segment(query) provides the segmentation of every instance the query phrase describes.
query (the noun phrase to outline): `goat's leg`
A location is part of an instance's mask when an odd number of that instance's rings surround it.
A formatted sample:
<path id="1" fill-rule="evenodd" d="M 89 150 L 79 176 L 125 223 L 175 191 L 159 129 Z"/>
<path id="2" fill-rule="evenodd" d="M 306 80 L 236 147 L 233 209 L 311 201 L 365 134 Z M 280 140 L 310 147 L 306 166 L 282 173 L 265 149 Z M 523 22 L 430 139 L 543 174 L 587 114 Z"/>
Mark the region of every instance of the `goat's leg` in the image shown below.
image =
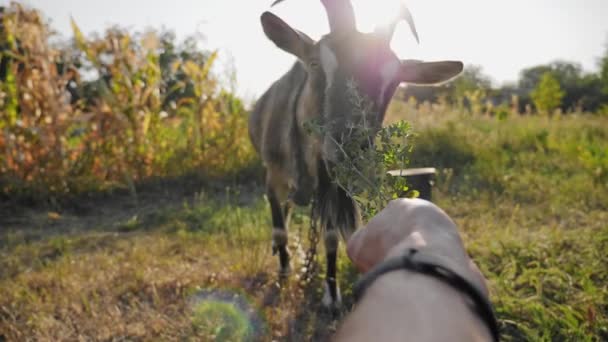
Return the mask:
<path id="1" fill-rule="evenodd" d="M 326 274 L 325 293 L 322 301 L 325 307 L 337 309 L 341 303 L 341 297 L 339 287 L 337 281 L 337 257 L 339 241 L 338 233 L 334 227 L 326 227 L 324 239 L 326 252 L 327 266 Z"/>
<path id="2" fill-rule="evenodd" d="M 275 191 L 269 186 L 267 190 L 267 195 L 271 209 L 273 227 L 272 234 L 272 249 L 273 255 L 279 254 L 280 269 L 279 274 L 284 277 L 290 273 L 289 256 L 287 249 L 287 242 L 288 242 L 286 226 L 286 219 L 288 212 L 287 210 L 283 209 Z"/>
<path id="3" fill-rule="evenodd" d="M 283 213 L 284 225 L 286 229 L 289 225 L 291 215 L 293 206 L 291 202 L 287 200 L 283 207 Z"/>

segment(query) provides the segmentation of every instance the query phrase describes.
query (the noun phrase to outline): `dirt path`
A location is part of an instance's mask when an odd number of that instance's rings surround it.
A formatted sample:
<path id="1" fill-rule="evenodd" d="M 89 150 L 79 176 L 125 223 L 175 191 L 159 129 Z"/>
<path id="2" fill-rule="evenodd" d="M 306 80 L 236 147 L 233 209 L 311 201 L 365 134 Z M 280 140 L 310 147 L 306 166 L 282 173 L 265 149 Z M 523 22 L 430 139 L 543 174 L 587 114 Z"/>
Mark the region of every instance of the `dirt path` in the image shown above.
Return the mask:
<path id="1" fill-rule="evenodd" d="M 96 194 L 73 199 L 62 205 L 59 210 L 47 205 L 26 206 L 10 203 L 0 203 L 0 248 L 9 247 L 11 240 L 17 239 L 22 242 L 27 242 L 50 238 L 54 236 L 77 235 L 94 232 L 121 232 L 123 227 L 131 221 L 145 222 L 152 219 L 160 213 L 174 210 L 185 204 L 190 204 L 203 193 L 210 194 L 217 199 L 222 199 L 228 196 L 240 203 L 250 202 L 261 195 L 259 184 L 238 184 L 239 193 L 230 192 L 236 185 L 221 182 L 213 183 L 205 183 L 200 181 L 185 179 L 142 186 L 137 192 L 136 196 L 124 190 L 105 194 Z"/>

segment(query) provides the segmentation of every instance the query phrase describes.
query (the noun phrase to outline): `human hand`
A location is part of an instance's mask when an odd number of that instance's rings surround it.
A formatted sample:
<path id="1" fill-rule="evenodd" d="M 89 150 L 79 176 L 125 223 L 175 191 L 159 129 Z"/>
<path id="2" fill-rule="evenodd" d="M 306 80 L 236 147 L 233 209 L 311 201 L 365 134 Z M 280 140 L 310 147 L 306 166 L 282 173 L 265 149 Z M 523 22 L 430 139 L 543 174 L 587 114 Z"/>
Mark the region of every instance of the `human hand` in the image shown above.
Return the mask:
<path id="1" fill-rule="evenodd" d="M 384 341 L 492 341 L 488 326 L 471 309 L 466 295 L 434 277 L 406 269 L 387 273 L 371 282 L 353 311 L 345 318 L 333 340 L 337 342 L 347 341 L 352 342 L 377 340 Z M 358 230 L 347 242 L 347 254 L 360 272 L 366 272 L 385 260 L 402 255 L 412 247 L 433 258 L 441 265 L 477 286 L 487 298 L 488 292 L 483 275 L 467 254 L 455 224 L 445 212 L 430 202 L 418 199 L 398 199 L 391 202 L 363 228 Z M 439 330 L 434 322 L 441 322 Z"/>
<path id="2" fill-rule="evenodd" d="M 432 254 L 444 260 L 446 265 L 474 281 L 487 294 L 486 281 L 476 265 L 468 256 L 465 250 L 456 225 L 452 219 L 440 208 L 433 203 L 420 199 L 407 199 L 403 198 L 392 201 L 363 228 L 358 230 L 349 240 L 347 244 L 347 254 L 355 266 L 364 273 L 385 259 L 402 254 L 408 248 L 424 249 L 426 253 Z"/>

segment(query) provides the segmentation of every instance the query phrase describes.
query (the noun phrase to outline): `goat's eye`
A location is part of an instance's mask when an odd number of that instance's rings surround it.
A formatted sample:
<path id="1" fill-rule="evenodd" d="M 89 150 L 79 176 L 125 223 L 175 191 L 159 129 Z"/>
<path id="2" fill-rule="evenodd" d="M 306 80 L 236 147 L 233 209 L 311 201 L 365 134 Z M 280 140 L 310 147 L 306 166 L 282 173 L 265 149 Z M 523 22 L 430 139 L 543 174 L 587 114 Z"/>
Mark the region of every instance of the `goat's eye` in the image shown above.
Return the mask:
<path id="1" fill-rule="evenodd" d="M 312 69 L 317 69 L 321 66 L 320 65 L 319 61 L 315 60 L 309 62 L 309 67 Z"/>

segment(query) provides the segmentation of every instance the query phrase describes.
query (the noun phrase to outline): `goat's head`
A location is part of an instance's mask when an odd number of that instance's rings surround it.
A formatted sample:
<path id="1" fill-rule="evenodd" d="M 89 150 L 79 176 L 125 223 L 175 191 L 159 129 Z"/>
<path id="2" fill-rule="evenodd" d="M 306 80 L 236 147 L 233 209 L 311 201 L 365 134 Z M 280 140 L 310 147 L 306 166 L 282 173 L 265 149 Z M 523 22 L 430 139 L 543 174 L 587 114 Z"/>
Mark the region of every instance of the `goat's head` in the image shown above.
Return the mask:
<path id="1" fill-rule="evenodd" d="M 315 104 L 308 106 L 317 110 L 321 120 L 328 129 L 322 138 L 324 159 L 332 161 L 338 158 L 337 147 L 345 138 L 345 132 L 350 128 L 357 127 L 364 123 L 372 127 L 372 134 L 380 128 L 389 102 L 399 84 L 403 82 L 421 85 L 432 85 L 444 82 L 458 75 L 463 69 L 462 63 L 456 61 L 424 62 L 412 60 L 400 60 L 390 48 L 390 43 L 396 24 L 401 20 L 407 21 L 414 35 L 418 38 L 412 18 L 406 7 L 402 6 L 401 12 L 390 25 L 378 29 L 371 33 L 361 33 L 356 28 L 354 10 L 349 0 L 321 0 L 326 10 L 331 31 L 316 42 L 305 34 L 294 29 L 274 14 L 266 11 L 261 18 L 262 26 L 267 37 L 283 50 L 297 57 L 305 66 L 308 73 L 308 81 L 311 88 L 306 100 Z M 361 99 L 366 103 L 365 110 L 360 109 L 361 101 L 353 101 L 353 97 Z"/>

